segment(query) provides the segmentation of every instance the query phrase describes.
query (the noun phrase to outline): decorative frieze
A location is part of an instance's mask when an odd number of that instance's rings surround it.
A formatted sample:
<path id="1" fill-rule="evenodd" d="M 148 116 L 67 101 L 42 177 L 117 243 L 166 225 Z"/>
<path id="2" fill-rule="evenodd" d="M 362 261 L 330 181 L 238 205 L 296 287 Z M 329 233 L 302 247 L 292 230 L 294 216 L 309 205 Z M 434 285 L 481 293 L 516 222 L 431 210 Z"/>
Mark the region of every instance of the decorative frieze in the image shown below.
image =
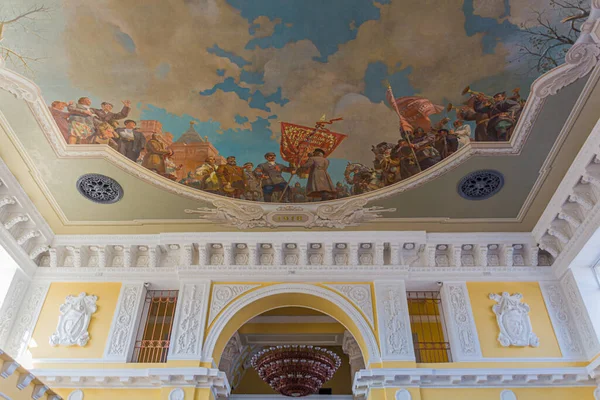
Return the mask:
<path id="1" fill-rule="evenodd" d="M 184 282 L 180 289 L 173 328 L 171 336 L 171 344 L 168 357 L 169 360 L 198 360 L 201 356 L 205 325 L 210 282 L 206 281 Z"/>
<path id="2" fill-rule="evenodd" d="M 445 318 L 446 326 L 452 350 L 453 361 L 466 361 L 479 359 L 482 357 L 479 340 L 472 312 L 471 305 L 467 288 L 465 282 L 444 282 L 441 291 L 442 302 L 445 312 Z"/>
<path id="3" fill-rule="evenodd" d="M 141 315 L 141 310 L 145 293 L 144 283 L 136 284 L 122 284 L 117 307 L 115 311 L 104 354 L 104 358 L 112 361 L 127 362 L 133 349 L 133 343 L 135 339 L 135 329 Z"/>
<path id="4" fill-rule="evenodd" d="M 500 331 L 498 336 L 498 340 L 502 346 L 506 347 L 513 346 L 523 346 L 539 347 L 539 340 L 536 334 L 533 332 L 529 316 L 530 308 L 526 303 L 521 302 L 523 296 L 519 292 L 512 295 L 504 291 L 501 295 L 494 293 L 489 294 L 489 298 L 497 303 L 492 308 L 495 315 Z"/>
<path id="5" fill-rule="evenodd" d="M 83 292 L 76 296 L 67 296 L 66 300 L 60 307 L 60 313 L 58 325 L 54 334 L 50 336 L 49 342 L 51 346 L 59 346 L 57 345 L 71 346 L 76 344 L 83 347 L 87 344 L 90 338 L 88 329 L 92 314 L 96 312 L 97 308 L 96 302 L 98 298 L 94 295 L 88 295 Z"/>
<path id="6" fill-rule="evenodd" d="M 381 349 L 382 360 L 415 360 L 412 338 L 405 286 L 403 281 L 380 282 L 376 280 L 375 288 L 379 337 Z"/>

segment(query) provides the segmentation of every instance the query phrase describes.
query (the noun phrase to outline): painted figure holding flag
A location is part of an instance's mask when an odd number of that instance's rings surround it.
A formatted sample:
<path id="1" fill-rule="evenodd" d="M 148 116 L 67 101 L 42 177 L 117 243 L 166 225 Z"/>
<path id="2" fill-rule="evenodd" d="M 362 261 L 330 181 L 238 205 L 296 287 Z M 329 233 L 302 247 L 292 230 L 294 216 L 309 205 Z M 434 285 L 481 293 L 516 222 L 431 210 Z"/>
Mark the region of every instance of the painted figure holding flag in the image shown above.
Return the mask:
<path id="1" fill-rule="evenodd" d="M 325 156 L 325 151 L 317 147 L 312 153 L 312 154 L 299 170 L 300 171 L 308 171 L 308 182 L 306 188 L 307 196 L 315 200 L 328 200 L 335 197 L 336 190 L 334 185 L 327 170 L 330 161 Z"/>

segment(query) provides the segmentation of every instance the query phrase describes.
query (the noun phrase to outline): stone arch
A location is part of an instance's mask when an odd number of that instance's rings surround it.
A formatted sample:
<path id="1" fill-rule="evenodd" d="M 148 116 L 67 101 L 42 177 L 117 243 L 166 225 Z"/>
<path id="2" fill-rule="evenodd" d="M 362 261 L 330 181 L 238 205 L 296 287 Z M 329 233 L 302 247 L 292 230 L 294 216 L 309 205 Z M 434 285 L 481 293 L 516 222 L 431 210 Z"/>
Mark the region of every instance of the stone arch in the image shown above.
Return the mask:
<path id="1" fill-rule="evenodd" d="M 234 332 L 250 319 L 266 311 L 277 308 L 291 306 L 298 306 L 317 310 L 334 318 L 348 329 L 360 346 L 367 368 L 370 364 L 381 362 L 379 346 L 374 333 L 361 313 L 347 300 L 332 290 L 309 284 L 277 284 L 260 288 L 243 295 L 229 304 L 213 322 L 207 335 L 203 348 L 203 360 L 212 361 L 218 366 L 223 349 Z"/>

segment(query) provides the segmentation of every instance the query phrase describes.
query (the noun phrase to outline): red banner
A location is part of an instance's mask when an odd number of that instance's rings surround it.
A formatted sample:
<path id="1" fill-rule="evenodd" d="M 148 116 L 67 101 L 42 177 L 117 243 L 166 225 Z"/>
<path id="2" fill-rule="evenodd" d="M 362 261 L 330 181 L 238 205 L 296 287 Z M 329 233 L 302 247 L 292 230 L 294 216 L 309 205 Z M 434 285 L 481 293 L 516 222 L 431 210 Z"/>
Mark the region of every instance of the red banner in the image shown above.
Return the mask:
<path id="1" fill-rule="evenodd" d="M 280 149 L 281 157 L 286 161 L 294 165 L 299 166 L 305 163 L 308 158 L 308 154 L 319 148 L 325 152 L 325 157 L 329 156 L 348 135 L 333 132 L 326 130 L 308 127 L 282 122 L 281 125 L 281 134 Z"/>

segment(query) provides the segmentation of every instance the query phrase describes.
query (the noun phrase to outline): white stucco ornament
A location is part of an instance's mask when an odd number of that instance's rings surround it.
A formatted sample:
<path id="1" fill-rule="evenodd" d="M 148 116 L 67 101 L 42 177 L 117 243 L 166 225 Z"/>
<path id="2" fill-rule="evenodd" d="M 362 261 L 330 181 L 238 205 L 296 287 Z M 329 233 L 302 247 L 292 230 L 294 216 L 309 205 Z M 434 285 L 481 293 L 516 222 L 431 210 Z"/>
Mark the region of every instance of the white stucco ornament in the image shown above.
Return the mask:
<path id="1" fill-rule="evenodd" d="M 539 339 L 535 333 L 533 333 L 529 316 L 530 307 L 525 303 L 521 303 L 522 294 L 518 293 L 511 295 L 504 291 L 501 296 L 495 293 L 489 294 L 489 298 L 497 303 L 491 308 L 495 314 L 500 331 L 498 336 L 498 340 L 503 347 L 514 346 L 518 346 L 522 347 L 526 346 L 539 347 Z"/>
<path id="2" fill-rule="evenodd" d="M 180 388 L 176 388 L 171 391 L 169 395 L 169 400 L 184 400 L 185 398 L 185 392 Z"/>
<path id="3" fill-rule="evenodd" d="M 92 314 L 97 311 L 97 296 L 91 295 L 87 295 L 84 291 L 77 296 L 67 296 L 66 300 L 60 307 L 60 314 L 58 325 L 55 333 L 51 335 L 49 341 L 51 346 L 65 345 L 66 346 L 78 345 L 84 347 L 88 342 L 90 337 L 88 331 L 89 326 Z"/>
<path id="4" fill-rule="evenodd" d="M 79 390 L 75 390 L 68 396 L 68 400 L 82 400 L 84 399 L 84 395 L 83 391 Z"/>

